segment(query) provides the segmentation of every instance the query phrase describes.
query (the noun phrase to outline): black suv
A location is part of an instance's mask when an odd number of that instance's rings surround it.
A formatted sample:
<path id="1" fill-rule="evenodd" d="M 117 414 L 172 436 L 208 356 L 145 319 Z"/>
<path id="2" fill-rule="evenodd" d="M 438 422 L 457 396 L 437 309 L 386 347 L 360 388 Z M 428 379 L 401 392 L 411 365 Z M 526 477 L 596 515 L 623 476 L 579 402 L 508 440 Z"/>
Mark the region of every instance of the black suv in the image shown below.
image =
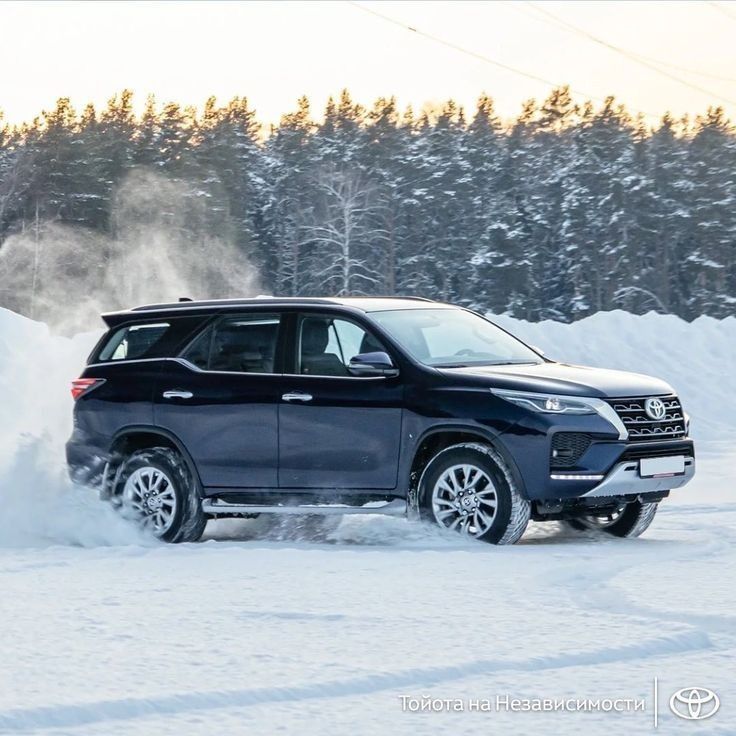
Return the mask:
<path id="1" fill-rule="evenodd" d="M 74 429 L 66 450 L 73 479 L 100 487 L 101 494 L 147 525 L 161 539 L 174 542 L 198 540 L 209 517 L 309 518 L 318 530 L 347 513 L 383 513 L 422 518 L 488 542 L 506 544 L 519 540 L 529 520 L 560 520 L 573 528 L 620 536 L 637 536 L 650 524 L 660 501 L 694 475 L 694 449 L 688 434 L 688 419 L 671 387 L 660 380 L 636 374 L 568 365 L 552 361 L 473 311 L 422 299 L 384 298 L 285 299 L 259 298 L 158 304 L 102 315 L 109 329 L 95 348 L 81 377 L 73 382 Z"/>

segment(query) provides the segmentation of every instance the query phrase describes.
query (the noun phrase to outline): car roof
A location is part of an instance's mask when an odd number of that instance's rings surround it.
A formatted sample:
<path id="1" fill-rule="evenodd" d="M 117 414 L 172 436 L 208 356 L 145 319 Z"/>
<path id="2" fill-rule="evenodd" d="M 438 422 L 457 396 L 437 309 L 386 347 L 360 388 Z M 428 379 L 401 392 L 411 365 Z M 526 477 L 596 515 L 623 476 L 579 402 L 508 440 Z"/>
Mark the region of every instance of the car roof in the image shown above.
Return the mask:
<path id="1" fill-rule="evenodd" d="M 199 301 L 186 299 L 175 302 L 157 303 L 138 306 L 127 310 L 106 313 L 101 316 L 110 327 L 144 317 L 148 314 L 157 318 L 172 314 L 183 315 L 200 314 L 204 311 L 227 311 L 247 307 L 282 307 L 343 306 L 366 312 L 428 308 L 451 308 L 451 305 L 419 297 L 326 297 L 322 298 L 258 296 L 253 298 L 206 300 Z"/>

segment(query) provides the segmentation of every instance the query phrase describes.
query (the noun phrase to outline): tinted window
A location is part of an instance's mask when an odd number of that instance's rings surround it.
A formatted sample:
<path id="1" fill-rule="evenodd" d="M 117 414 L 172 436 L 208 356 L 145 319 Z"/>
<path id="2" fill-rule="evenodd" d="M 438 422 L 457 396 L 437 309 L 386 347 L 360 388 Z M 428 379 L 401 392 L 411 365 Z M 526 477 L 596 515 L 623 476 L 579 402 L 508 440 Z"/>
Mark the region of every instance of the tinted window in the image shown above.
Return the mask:
<path id="1" fill-rule="evenodd" d="M 392 335 L 415 358 L 428 365 L 439 367 L 463 366 L 468 365 L 529 364 L 542 362 L 538 355 L 518 340 L 478 315 L 461 309 L 411 309 L 370 313 L 371 317 Z"/>
<path id="2" fill-rule="evenodd" d="M 255 314 L 251 315 L 225 318 L 202 333 L 185 352 L 182 357 L 203 370 L 251 373 L 274 373 L 274 364 L 280 319 L 278 315 Z"/>
<path id="3" fill-rule="evenodd" d="M 360 326 L 348 320 L 331 318 L 323 316 L 308 316 L 301 319 L 299 332 L 298 369 L 301 374 L 328 376 L 351 376 L 348 368 L 351 358 L 360 353 L 386 350 L 373 336 Z"/>
<path id="4" fill-rule="evenodd" d="M 117 328 L 106 335 L 90 357 L 89 362 L 104 361 L 119 361 L 171 357 L 175 356 L 208 317 L 207 315 L 172 317 L 164 321 L 149 321 Z"/>
<path id="5" fill-rule="evenodd" d="M 164 336 L 171 327 L 170 323 L 157 323 L 128 326 L 118 329 L 112 334 L 101 350 L 98 359 L 103 361 L 130 360 L 148 357 L 162 340 Z"/>

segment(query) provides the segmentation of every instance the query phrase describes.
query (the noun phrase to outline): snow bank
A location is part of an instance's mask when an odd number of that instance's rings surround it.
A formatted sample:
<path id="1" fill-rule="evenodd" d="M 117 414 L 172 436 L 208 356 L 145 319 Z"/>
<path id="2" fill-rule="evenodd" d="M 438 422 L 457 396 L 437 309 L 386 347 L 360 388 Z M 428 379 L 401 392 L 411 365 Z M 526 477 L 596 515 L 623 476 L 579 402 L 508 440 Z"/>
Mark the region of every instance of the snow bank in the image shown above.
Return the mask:
<path id="1" fill-rule="evenodd" d="M 52 335 L 46 326 L 0 308 L 0 394 L 2 401 L 0 412 L 0 547 L 43 546 L 50 544 L 69 544 L 91 546 L 142 541 L 139 536 L 110 509 L 99 503 L 93 493 L 72 485 L 67 476 L 64 461 L 64 444 L 71 431 L 71 410 L 70 381 L 78 375 L 86 357 L 99 336 L 100 330 L 68 338 Z"/>
<path id="2" fill-rule="evenodd" d="M 136 535 L 90 493 L 72 486 L 66 478 L 63 459 L 63 445 L 70 432 L 72 403 L 68 383 L 78 375 L 100 330 L 67 338 L 54 335 L 43 325 L 0 308 L 0 394 L 3 398 L 0 419 L 0 546 L 22 546 L 61 543 L 85 545 L 112 544 L 141 541 Z M 530 323 L 499 316 L 495 321 L 530 343 L 538 346 L 554 359 L 653 374 L 667 379 L 681 395 L 686 408 L 693 417 L 693 435 L 713 446 L 732 447 L 736 434 L 736 392 L 729 389 L 736 360 L 736 319 L 701 318 L 689 324 L 674 316 L 651 314 L 638 316 L 619 311 L 598 314 L 570 325 L 552 322 Z"/>
<path id="3" fill-rule="evenodd" d="M 491 318 L 503 327 L 527 342 L 543 349 L 548 357 L 565 362 L 633 371 L 663 378 L 675 388 L 692 419 L 692 434 L 697 439 L 733 444 L 736 439 L 736 393 L 733 389 L 733 374 L 736 369 L 736 317 L 719 320 L 705 316 L 689 323 L 673 315 L 663 315 L 652 312 L 644 315 L 636 315 L 618 310 L 610 312 L 601 312 L 571 324 L 548 321 L 532 323 L 503 316 Z"/>

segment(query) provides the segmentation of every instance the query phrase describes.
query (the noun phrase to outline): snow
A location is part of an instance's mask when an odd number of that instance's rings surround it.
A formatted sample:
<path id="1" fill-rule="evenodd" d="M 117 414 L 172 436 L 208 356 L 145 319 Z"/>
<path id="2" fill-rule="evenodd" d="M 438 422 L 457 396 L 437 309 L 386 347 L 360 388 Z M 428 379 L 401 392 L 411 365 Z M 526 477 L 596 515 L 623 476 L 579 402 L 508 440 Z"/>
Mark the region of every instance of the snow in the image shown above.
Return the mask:
<path id="1" fill-rule="evenodd" d="M 690 324 L 665 315 L 598 314 L 573 324 L 498 321 L 554 358 L 653 373 L 673 382 L 692 416 L 698 443 L 697 479 L 664 503 L 650 530 L 639 540 L 599 540 L 569 535 L 555 524 L 533 525 L 520 544 L 502 549 L 447 536 L 432 528 L 383 517 L 348 518 L 325 544 L 252 539 L 248 521 L 210 523 L 203 543 L 170 547 L 143 538 L 82 489 L 71 487 L 62 472 L 61 449 L 69 429 L 69 380 L 77 374 L 98 332 L 69 339 L 54 336 L 43 326 L 0 309 L 0 388 L 3 396 L 0 459 L 0 733 L 97 735 L 246 733 L 465 734 L 475 733 L 552 734 L 653 733 L 652 687 L 658 677 L 660 732 L 732 734 L 736 729 L 736 684 L 732 675 L 736 643 L 736 503 L 734 499 L 736 410 L 731 377 L 736 358 L 736 320 L 701 318 Z M 512 698 L 645 699 L 644 712 L 484 712 L 467 710 L 468 702 L 507 695 Z M 674 718 L 667 704 L 671 693 L 685 686 L 711 687 L 721 697 L 721 711 L 701 725 Z M 465 712 L 402 710 L 402 697 L 461 698 Z"/>

